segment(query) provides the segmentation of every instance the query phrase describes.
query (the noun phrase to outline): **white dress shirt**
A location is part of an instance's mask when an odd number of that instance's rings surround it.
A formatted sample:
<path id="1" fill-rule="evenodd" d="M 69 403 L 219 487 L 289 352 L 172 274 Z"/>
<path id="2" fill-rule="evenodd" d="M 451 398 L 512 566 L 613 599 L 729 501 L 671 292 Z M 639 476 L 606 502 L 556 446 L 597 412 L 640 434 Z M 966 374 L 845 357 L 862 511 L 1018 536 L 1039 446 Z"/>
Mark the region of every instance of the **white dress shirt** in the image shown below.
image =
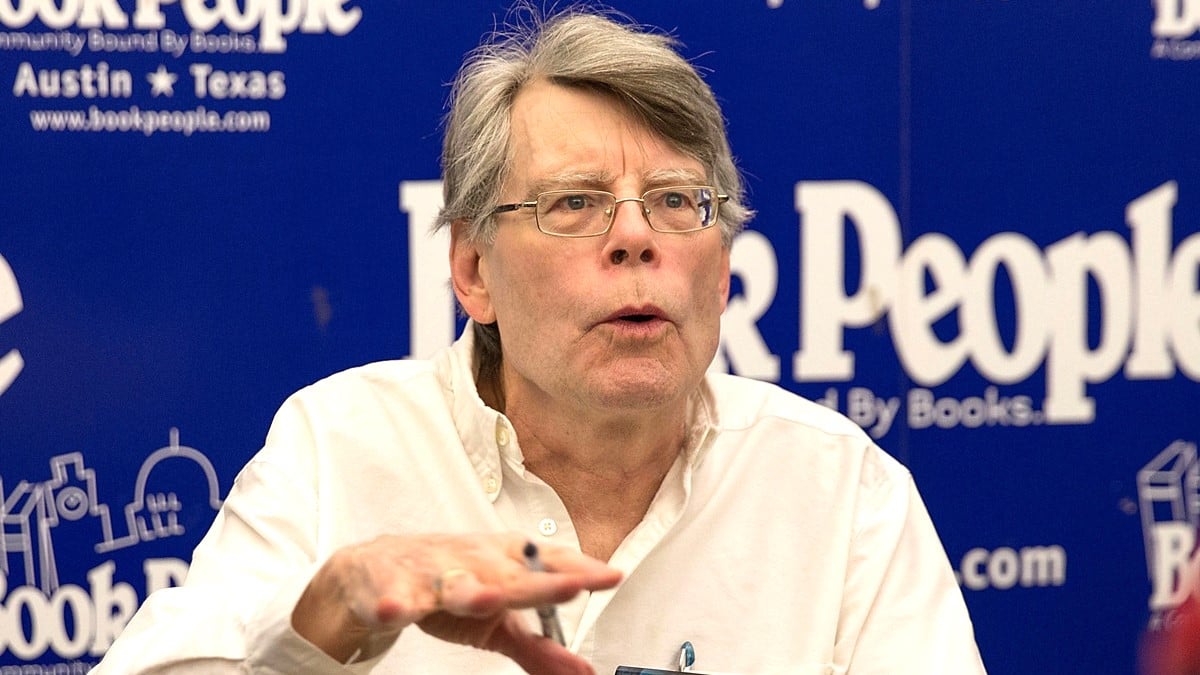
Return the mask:
<path id="1" fill-rule="evenodd" d="M 620 665 L 674 669 L 684 640 L 695 646 L 695 671 L 728 673 L 969 675 L 984 672 L 968 614 L 948 561 L 908 471 L 870 441 L 857 425 L 836 413 L 770 384 L 727 375 L 709 375 L 692 402 L 691 435 L 642 520 L 608 561 L 626 575 L 616 590 L 583 594 L 558 608 L 568 646 L 605 675 Z M 386 534 L 520 531 L 532 540 L 580 548 L 575 528 L 556 492 L 525 468 L 519 441 L 505 416 L 482 403 L 473 380 L 471 332 L 429 361 L 380 362 L 336 374 L 293 395 L 279 410 L 262 449 L 240 473 L 211 530 L 197 548 L 185 585 L 152 594 L 94 672 L 98 675 L 150 673 L 521 673 L 519 667 L 500 655 L 435 640 L 412 625 L 386 653 L 367 662 L 342 666 L 299 637 L 290 626 L 290 612 L 315 571 L 335 550 Z M 540 625 L 529 611 L 531 631 Z"/>

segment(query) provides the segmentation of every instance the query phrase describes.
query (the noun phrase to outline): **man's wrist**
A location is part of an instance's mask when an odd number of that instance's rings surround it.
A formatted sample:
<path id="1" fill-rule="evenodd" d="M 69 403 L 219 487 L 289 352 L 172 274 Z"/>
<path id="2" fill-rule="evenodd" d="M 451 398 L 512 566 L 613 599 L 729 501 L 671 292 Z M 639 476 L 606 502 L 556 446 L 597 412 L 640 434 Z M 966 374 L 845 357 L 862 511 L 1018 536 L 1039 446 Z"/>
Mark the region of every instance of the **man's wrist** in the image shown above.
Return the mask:
<path id="1" fill-rule="evenodd" d="M 361 618 L 356 616 L 343 600 L 337 583 L 330 578 L 336 576 L 329 568 L 337 562 L 332 559 L 319 569 L 298 599 L 290 617 L 291 628 L 302 638 L 341 664 L 353 663 L 370 658 L 374 633 Z M 396 630 L 390 637 L 388 644 L 399 634 Z"/>

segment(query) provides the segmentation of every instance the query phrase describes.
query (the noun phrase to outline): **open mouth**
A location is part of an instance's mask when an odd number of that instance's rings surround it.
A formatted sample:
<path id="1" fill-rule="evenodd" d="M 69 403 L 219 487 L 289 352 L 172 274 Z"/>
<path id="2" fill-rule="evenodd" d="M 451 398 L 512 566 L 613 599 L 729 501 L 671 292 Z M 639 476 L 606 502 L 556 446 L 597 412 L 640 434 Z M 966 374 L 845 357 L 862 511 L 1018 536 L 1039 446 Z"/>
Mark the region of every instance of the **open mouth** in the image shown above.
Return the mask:
<path id="1" fill-rule="evenodd" d="M 643 331 L 654 325 L 669 321 L 663 312 L 656 307 L 647 305 L 641 306 L 630 305 L 615 311 L 601 321 L 605 323 L 630 327 L 640 326 Z"/>
<path id="2" fill-rule="evenodd" d="M 633 314 L 620 317 L 619 320 L 622 321 L 637 323 L 643 323 L 651 321 L 657 318 L 653 315 L 647 314 Z"/>

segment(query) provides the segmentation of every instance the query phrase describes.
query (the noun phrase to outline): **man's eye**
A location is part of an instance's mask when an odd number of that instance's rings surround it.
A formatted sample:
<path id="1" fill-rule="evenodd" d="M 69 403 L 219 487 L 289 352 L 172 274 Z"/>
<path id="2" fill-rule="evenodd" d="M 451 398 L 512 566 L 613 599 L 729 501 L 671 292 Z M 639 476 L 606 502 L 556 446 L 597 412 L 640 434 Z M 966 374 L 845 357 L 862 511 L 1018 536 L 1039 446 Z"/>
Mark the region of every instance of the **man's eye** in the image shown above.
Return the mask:
<path id="1" fill-rule="evenodd" d="M 563 200 L 567 209 L 573 210 L 579 210 L 587 207 L 589 202 L 587 195 L 570 195 Z"/>
<path id="2" fill-rule="evenodd" d="M 676 209 L 681 208 L 686 206 L 688 201 L 683 193 L 675 192 L 671 192 L 664 195 L 663 199 L 663 203 L 667 208 Z"/>

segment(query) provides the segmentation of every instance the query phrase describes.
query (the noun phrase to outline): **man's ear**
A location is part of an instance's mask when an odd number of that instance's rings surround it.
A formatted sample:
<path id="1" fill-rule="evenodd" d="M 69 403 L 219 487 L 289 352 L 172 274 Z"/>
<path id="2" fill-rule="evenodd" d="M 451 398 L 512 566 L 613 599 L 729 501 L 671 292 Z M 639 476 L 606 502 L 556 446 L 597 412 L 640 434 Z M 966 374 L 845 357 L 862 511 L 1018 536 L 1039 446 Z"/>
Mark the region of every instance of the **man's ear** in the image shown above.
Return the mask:
<path id="1" fill-rule="evenodd" d="M 466 235 L 469 225 L 468 221 L 456 220 L 451 225 L 450 264 L 452 287 L 457 298 L 464 311 L 479 324 L 491 324 L 496 320 L 488 289 L 488 275 L 480 243 L 469 241 Z"/>

